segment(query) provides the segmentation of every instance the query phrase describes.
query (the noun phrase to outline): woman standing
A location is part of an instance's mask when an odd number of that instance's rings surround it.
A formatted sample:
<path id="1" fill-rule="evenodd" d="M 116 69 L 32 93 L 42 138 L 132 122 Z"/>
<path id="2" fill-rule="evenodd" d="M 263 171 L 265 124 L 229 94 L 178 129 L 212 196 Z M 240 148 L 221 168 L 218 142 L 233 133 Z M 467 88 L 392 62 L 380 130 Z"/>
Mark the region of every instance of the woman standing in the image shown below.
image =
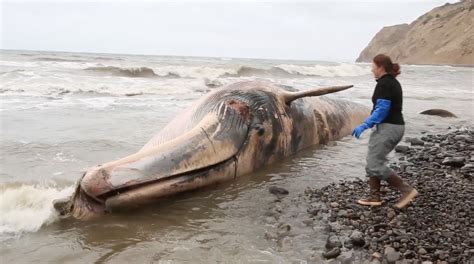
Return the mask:
<path id="1" fill-rule="evenodd" d="M 354 129 L 352 135 L 358 139 L 365 130 L 375 126 L 375 130 L 370 135 L 366 169 L 370 191 L 369 197 L 356 201 L 360 204 L 365 205 L 379 206 L 383 203 L 380 197 L 380 180 L 386 180 L 391 187 L 401 192 L 401 198 L 394 206 L 400 209 L 405 207 L 408 203 L 416 197 L 418 193 L 414 188 L 407 184 L 391 169 L 387 165 L 387 160 L 386 156 L 393 150 L 403 137 L 405 129 L 405 125 L 402 113 L 402 107 L 403 97 L 401 85 L 396 78 L 400 73 L 400 66 L 396 63 L 392 63 L 391 57 L 381 54 L 374 57 L 372 67 L 372 71 L 377 82 L 372 98 L 373 105 L 373 109 L 370 116 L 360 125 Z"/>

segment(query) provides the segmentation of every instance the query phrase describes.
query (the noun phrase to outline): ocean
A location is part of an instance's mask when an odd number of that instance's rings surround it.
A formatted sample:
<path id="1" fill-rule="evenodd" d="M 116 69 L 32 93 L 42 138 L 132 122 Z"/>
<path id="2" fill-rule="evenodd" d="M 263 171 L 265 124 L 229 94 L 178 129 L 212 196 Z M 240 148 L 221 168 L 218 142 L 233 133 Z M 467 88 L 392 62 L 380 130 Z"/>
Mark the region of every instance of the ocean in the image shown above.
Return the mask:
<path id="1" fill-rule="evenodd" d="M 349 136 L 334 143 L 305 150 L 281 162 L 229 183 L 180 195 L 140 210 L 111 215 L 91 221 L 60 220 L 52 207 L 52 200 L 70 195 L 78 178 L 89 167 L 134 153 L 179 112 L 195 100 L 219 86 L 243 80 L 264 79 L 303 90 L 320 86 L 353 84 L 354 88 L 330 96 L 369 105 L 375 82 L 370 71 L 370 64 L 333 62 L 134 55 L 23 51 L 1 50 L 0 55 L 0 113 L 1 117 L 0 158 L 0 254 L 4 262 L 81 263 L 127 262 L 148 263 L 183 263 L 236 262 L 303 263 L 310 257 L 313 250 L 324 247 L 325 237 L 322 231 L 306 227 L 301 220 L 308 217 L 300 197 L 307 187 L 319 187 L 342 179 L 363 178 L 368 132 L 359 141 Z M 445 66 L 428 66 L 402 65 L 402 73 L 399 78 L 404 90 L 404 114 L 407 124 L 406 136 L 419 136 L 425 133 L 443 133 L 452 128 L 473 126 L 474 106 L 473 68 Z M 280 202 L 291 209 L 281 219 L 292 226 L 290 247 L 264 237 L 266 232 L 274 224 L 267 211 L 274 207 L 275 198 L 267 189 L 276 185 L 288 189 L 290 194 Z M 456 114 L 459 118 L 445 118 L 417 114 L 424 110 L 434 108 L 446 109 Z"/>

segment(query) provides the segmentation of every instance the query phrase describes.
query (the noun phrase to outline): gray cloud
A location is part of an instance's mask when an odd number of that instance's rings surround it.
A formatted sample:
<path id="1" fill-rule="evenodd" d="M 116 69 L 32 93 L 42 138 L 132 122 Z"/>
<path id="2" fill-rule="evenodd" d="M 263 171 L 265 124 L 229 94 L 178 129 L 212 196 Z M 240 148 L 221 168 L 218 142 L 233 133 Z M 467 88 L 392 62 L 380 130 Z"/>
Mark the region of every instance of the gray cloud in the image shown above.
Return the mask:
<path id="1" fill-rule="evenodd" d="M 89 52 L 201 56 L 303 59 L 353 61 L 377 31 L 384 26 L 402 23 L 409 23 L 425 12 L 444 3 L 446 1 L 410 1 L 396 2 L 374 1 L 366 2 L 346 1 L 328 2 L 260 2 L 256 3 L 244 2 L 223 3 L 219 2 L 181 2 L 177 3 L 159 2 L 2 2 L 2 30 L 1 49 L 51 50 Z"/>

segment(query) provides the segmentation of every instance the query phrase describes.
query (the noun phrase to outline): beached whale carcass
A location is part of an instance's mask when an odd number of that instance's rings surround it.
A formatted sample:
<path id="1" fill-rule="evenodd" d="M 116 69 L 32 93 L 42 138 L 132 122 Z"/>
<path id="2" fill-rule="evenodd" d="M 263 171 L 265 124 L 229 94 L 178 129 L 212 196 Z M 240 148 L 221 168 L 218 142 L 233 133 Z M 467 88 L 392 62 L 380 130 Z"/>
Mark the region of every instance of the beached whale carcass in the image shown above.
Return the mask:
<path id="1" fill-rule="evenodd" d="M 138 152 L 127 157 L 91 168 L 81 178 L 72 197 L 66 201 L 55 201 L 55 207 L 64 215 L 71 215 L 77 218 L 86 218 L 109 211 L 150 203 L 162 197 L 233 179 L 252 172 L 312 145 L 323 144 L 350 134 L 352 128 L 361 123 L 369 113 L 369 108 L 356 103 L 318 96 L 350 88 L 352 86 L 344 86 L 320 88 L 306 91 L 297 91 L 292 88 L 262 81 L 246 81 L 232 84 L 209 93 L 180 114 L 156 135 Z"/>

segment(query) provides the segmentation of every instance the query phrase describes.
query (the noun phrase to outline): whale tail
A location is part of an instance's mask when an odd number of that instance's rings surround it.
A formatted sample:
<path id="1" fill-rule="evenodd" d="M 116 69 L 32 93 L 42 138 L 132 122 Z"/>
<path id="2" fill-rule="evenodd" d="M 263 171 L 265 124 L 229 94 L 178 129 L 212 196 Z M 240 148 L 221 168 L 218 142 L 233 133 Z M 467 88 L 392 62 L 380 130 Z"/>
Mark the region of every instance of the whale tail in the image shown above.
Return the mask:
<path id="1" fill-rule="evenodd" d="M 323 95 L 337 92 L 351 88 L 354 85 L 348 85 L 344 86 L 338 86 L 324 87 L 307 90 L 308 91 L 290 92 L 286 91 L 281 94 L 282 97 L 284 102 L 288 105 L 290 105 L 292 101 L 304 97 L 315 96 L 319 96 Z"/>

